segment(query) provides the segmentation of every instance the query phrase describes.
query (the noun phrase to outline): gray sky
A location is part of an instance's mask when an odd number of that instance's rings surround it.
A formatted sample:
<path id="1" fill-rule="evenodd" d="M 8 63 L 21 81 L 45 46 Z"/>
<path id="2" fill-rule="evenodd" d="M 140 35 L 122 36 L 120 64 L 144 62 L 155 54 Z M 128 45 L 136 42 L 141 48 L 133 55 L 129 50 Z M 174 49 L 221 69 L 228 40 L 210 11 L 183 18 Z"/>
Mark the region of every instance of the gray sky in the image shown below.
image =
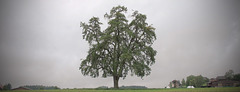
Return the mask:
<path id="1" fill-rule="evenodd" d="M 123 5 L 127 7 L 130 13 L 134 10 L 138 10 L 139 12 L 147 15 L 147 22 L 156 28 L 157 39 L 152 47 L 157 50 L 156 62 L 152 67 L 151 75 L 142 79 L 138 77 L 129 75 L 126 79 L 120 79 L 119 85 L 139 85 L 154 88 L 164 87 L 168 85 L 170 81 L 175 79 L 180 80 L 190 75 L 202 75 L 209 78 L 224 75 L 230 68 L 236 73 L 240 73 L 240 6 L 240 2 L 236 0 L 186 0 L 135 0 L 59 0 L 0 0 L 0 19 L 1 23 L 0 32 L 0 84 L 10 83 L 15 87 L 26 85 L 41 85 L 58 86 L 62 88 L 88 88 L 102 86 L 113 86 L 112 78 L 92 78 L 89 76 L 83 76 L 79 70 L 80 60 L 85 58 L 89 48 L 87 42 L 82 39 L 82 30 L 79 26 L 81 21 L 86 23 L 93 16 L 99 17 L 102 22 L 106 24 L 106 20 L 104 19 L 103 15 L 111 10 L 112 6 Z"/>

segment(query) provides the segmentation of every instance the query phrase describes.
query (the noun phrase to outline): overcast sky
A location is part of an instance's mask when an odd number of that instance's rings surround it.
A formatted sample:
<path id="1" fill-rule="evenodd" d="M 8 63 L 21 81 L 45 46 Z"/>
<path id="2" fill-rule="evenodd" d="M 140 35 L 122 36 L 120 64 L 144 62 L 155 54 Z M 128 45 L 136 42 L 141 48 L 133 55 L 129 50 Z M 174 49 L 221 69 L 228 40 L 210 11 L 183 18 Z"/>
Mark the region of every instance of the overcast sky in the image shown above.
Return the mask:
<path id="1" fill-rule="evenodd" d="M 240 2 L 236 0 L 151 0 L 64 0 L 0 0 L 0 19 L 1 23 L 0 30 L 0 84 L 11 83 L 13 88 L 25 85 L 36 85 L 57 86 L 63 88 L 92 88 L 100 86 L 113 86 L 112 78 L 92 78 L 89 76 L 83 76 L 80 71 L 79 68 L 81 62 L 80 59 L 84 59 L 87 55 L 87 52 L 89 48 L 87 42 L 82 37 L 82 30 L 80 27 L 80 22 L 87 22 L 93 16 L 99 17 L 106 27 L 106 21 L 104 18 L 104 14 L 110 11 L 112 7 L 119 5 L 123 5 L 127 7 L 130 14 L 133 10 L 138 10 L 139 12 L 147 15 L 147 22 L 156 28 L 157 39 L 154 43 L 153 48 L 158 52 L 156 56 L 156 62 L 152 67 L 152 74 L 142 79 L 138 77 L 129 75 L 126 79 L 120 79 L 119 86 L 135 85 L 146 86 L 152 88 L 158 88 L 167 86 L 169 82 L 175 79 L 180 80 L 190 75 L 200 75 L 211 78 L 223 75 L 231 68 L 235 73 L 240 73 Z"/>

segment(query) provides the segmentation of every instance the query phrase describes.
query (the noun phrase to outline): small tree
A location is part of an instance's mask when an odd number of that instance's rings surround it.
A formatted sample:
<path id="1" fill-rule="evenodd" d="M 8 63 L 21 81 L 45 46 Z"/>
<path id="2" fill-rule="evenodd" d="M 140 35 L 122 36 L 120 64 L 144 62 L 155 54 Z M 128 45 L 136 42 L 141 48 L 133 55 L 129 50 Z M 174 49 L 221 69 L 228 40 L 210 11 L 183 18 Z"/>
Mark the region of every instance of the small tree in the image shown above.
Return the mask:
<path id="1" fill-rule="evenodd" d="M 154 30 L 156 29 L 146 23 L 147 16 L 135 11 L 132 15 L 133 20 L 129 23 L 125 16 L 126 12 L 127 12 L 127 8 L 123 6 L 116 6 L 118 7 L 113 7 L 109 14 L 105 14 L 105 16 L 108 20 L 108 26 L 105 30 L 101 31 L 100 25 L 102 24 L 97 17 L 94 17 L 89 20 L 89 24 L 81 23 L 81 27 L 83 28 L 83 38 L 87 40 L 90 46 L 87 57 L 81 62 L 80 69 L 83 75 L 89 75 L 95 78 L 99 76 L 99 73 L 102 73 L 102 77 L 109 77 L 109 76 L 113 77 L 114 84 L 114 88 L 118 88 L 118 82 L 121 77 L 124 79 L 127 75 L 130 70 L 131 75 L 136 75 L 141 77 L 149 75 L 151 70 L 150 66 L 155 63 L 155 59 L 156 51 L 151 47 L 156 37 Z"/>
<path id="2" fill-rule="evenodd" d="M 186 81 L 185 83 L 184 77 L 181 82 L 182 83 L 182 87 L 185 87 L 186 85 Z"/>
<path id="3" fill-rule="evenodd" d="M 170 82 L 169 87 L 172 88 L 173 86 L 172 82 Z"/>

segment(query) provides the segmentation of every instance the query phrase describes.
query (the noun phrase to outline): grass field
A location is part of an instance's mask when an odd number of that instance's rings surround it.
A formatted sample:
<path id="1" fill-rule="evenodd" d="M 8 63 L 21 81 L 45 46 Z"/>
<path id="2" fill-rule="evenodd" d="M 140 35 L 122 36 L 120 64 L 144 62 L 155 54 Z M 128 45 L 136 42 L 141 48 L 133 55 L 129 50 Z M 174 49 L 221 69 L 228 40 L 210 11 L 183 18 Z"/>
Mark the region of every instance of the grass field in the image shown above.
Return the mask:
<path id="1" fill-rule="evenodd" d="M 154 89 L 138 90 L 87 90 L 79 89 L 81 90 L 77 89 L 71 90 L 72 89 L 64 90 L 19 90 L 3 91 L 0 92 L 240 92 L 240 87 L 229 87 L 225 88 L 201 88 L 189 89 L 185 88 L 177 89 Z"/>

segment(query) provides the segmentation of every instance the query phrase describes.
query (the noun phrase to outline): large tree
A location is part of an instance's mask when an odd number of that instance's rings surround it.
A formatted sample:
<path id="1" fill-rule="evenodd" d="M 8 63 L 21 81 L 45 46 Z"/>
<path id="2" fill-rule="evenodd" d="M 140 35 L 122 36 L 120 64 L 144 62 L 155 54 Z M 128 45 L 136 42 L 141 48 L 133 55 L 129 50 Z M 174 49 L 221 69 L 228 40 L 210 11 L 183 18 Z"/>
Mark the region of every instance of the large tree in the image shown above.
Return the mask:
<path id="1" fill-rule="evenodd" d="M 208 78 L 201 76 L 203 75 L 193 76 L 195 75 L 190 75 L 189 77 L 188 75 L 186 82 L 186 86 L 187 86 L 201 87 L 202 86 L 208 82 Z"/>
<path id="2" fill-rule="evenodd" d="M 128 21 L 126 17 L 127 8 L 123 6 L 118 6 L 112 8 L 109 14 L 107 12 L 104 16 L 108 21 L 108 26 L 105 30 L 101 30 L 100 25 L 103 23 L 99 22 L 99 17 L 94 17 L 90 19 L 88 23 L 82 23 L 82 21 L 80 26 L 83 28 L 83 38 L 89 43 L 90 47 L 87 57 L 81 62 L 80 69 L 83 75 L 88 75 L 94 77 L 98 77 L 100 73 L 104 77 L 113 77 L 114 84 L 114 88 L 119 88 L 118 85 L 119 77 L 124 79 L 127 75 L 130 70 L 131 75 L 136 75 L 141 78 L 150 74 L 151 69 L 152 68 L 148 67 L 155 63 L 155 59 L 156 51 L 151 47 L 155 39 L 156 41 L 155 28 L 150 25 L 146 22 L 147 17 L 143 14 L 137 12 L 137 11 L 133 12 L 131 16 L 132 18 L 131 22 Z"/>

